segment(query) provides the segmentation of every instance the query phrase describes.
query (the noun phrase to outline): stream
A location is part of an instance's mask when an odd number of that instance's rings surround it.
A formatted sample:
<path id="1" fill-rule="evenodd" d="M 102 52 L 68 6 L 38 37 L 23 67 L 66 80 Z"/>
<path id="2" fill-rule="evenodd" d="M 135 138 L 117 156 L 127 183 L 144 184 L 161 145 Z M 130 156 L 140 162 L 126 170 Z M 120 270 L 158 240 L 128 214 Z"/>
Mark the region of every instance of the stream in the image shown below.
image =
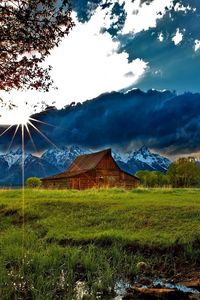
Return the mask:
<path id="1" fill-rule="evenodd" d="M 150 291 L 151 289 L 156 290 L 160 290 L 160 289 L 164 290 L 169 291 L 175 290 L 177 296 L 171 298 L 174 300 L 189 299 L 200 299 L 200 293 L 198 285 L 198 289 L 194 288 L 191 288 L 181 284 L 177 284 L 162 280 L 158 279 L 153 279 L 151 286 L 140 285 L 140 288 L 146 291 Z M 137 300 L 144 299 L 148 299 L 147 294 L 135 295 L 131 298 L 131 290 L 134 291 L 134 287 L 139 285 L 132 285 L 127 281 L 120 280 L 116 284 L 114 290 L 114 295 L 110 293 L 111 294 L 104 295 L 100 292 L 96 294 L 96 299 L 103 300 L 114 300 L 133 299 Z M 72 300 L 81 300 L 90 299 L 88 289 L 86 283 L 83 281 L 77 281 L 75 289 L 76 294 L 76 298 Z M 155 294 L 149 294 L 149 299 L 160 299 L 160 296 Z M 165 300 L 171 299 L 169 295 L 165 296 L 164 293 L 161 299 Z M 129 294 L 126 292 L 129 291 Z"/>

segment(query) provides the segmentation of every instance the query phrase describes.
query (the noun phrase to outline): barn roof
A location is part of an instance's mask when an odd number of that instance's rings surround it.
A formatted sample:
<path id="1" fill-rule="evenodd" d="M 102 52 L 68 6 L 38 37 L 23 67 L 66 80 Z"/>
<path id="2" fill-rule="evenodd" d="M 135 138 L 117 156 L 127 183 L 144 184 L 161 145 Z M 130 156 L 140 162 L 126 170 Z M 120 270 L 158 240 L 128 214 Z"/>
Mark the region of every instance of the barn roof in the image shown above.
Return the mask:
<path id="1" fill-rule="evenodd" d="M 71 177 L 84 173 L 93 169 L 94 169 L 106 154 L 110 154 L 111 156 L 111 149 L 108 149 L 94 153 L 81 155 L 76 158 L 72 163 L 68 169 L 68 170 L 62 173 L 52 176 L 43 179 L 58 179 L 62 178 Z"/>
<path id="2" fill-rule="evenodd" d="M 106 150 L 90 154 L 81 155 L 76 158 L 71 165 L 68 170 L 67 173 L 69 176 L 73 176 L 78 174 L 81 173 L 94 169 L 106 154 L 111 154 L 111 149 L 106 149 Z"/>

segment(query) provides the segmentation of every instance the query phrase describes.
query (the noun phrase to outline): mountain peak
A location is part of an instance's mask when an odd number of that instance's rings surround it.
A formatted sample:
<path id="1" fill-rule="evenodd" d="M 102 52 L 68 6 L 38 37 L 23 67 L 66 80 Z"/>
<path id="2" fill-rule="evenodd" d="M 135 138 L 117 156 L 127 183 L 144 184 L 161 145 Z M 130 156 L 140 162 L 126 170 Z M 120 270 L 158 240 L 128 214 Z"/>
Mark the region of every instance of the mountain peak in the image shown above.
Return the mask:
<path id="1" fill-rule="evenodd" d="M 146 164 L 148 166 L 153 170 L 157 170 L 166 171 L 171 163 L 171 161 L 167 158 L 160 155 L 156 153 L 152 153 L 147 146 L 144 145 L 136 151 L 132 153 L 132 154 L 129 158 L 128 163 L 130 163 L 134 161 L 139 161 Z"/>
<path id="2" fill-rule="evenodd" d="M 22 153 L 22 149 L 21 148 L 17 148 L 12 150 L 9 152 L 9 154 L 14 155 L 21 155 Z"/>
<path id="3" fill-rule="evenodd" d="M 151 152 L 148 147 L 144 145 L 145 146 L 143 146 L 138 150 L 136 151 L 138 152 L 150 154 Z"/>
<path id="4" fill-rule="evenodd" d="M 77 156 L 85 153 L 87 151 L 83 149 L 76 145 L 69 145 L 67 146 L 63 146 L 62 149 L 53 149 L 51 148 L 45 151 L 41 157 L 44 160 L 49 162 L 53 165 L 61 169 L 62 171 L 66 169 Z"/>

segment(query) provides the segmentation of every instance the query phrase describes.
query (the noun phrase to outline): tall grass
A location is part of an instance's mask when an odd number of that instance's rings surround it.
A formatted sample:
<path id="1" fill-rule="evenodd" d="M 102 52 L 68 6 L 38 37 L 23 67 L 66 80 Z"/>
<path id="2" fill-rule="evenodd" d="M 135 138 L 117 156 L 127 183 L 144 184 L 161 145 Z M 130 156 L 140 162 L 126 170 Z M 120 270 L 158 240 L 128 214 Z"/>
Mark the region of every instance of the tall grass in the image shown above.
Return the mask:
<path id="1" fill-rule="evenodd" d="M 118 189 L 104 190 L 70 191 L 25 190 L 25 230 L 23 234 L 22 202 L 20 190 L 7 190 L 0 191 L 1 237 L 1 266 L 2 290 L 0 299 L 46 299 L 78 299 L 77 282 L 84 282 L 85 289 L 95 300 L 100 292 L 106 300 L 106 294 L 113 292 L 116 282 L 122 279 L 131 281 L 138 274 L 137 263 L 144 260 L 149 267 L 148 271 L 151 276 L 159 276 L 160 272 L 170 273 L 180 272 L 181 264 L 189 268 L 196 268 L 200 262 L 200 194 L 198 189 L 138 189 L 130 191 Z M 21 242 L 24 234 L 24 243 Z"/>

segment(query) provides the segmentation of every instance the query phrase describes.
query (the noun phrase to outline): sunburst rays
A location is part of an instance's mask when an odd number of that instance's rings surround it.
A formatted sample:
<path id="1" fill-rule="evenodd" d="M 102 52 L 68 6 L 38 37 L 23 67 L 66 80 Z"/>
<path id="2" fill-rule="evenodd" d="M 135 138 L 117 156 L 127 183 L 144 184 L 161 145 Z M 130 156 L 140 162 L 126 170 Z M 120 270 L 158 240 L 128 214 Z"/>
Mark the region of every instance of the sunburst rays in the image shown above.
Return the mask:
<path id="1" fill-rule="evenodd" d="M 1 137 L 7 133 L 5 132 L 7 132 L 14 126 L 12 125 L 11 125 L 5 129 L 0 135 L 0 137 Z"/>
<path id="2" fill-rule="evenodd" d="M 27 132 L 30 141 L 34 150 L 34 151 L 38 152 L 37 148 L 30 130 L 31 129 L 33 130 L 43 138 L 47 143 L 55 148 L 60 149 L 54 142 L 50 140 L 50 138 L 43 133 L 35 124 L 36 123 L 37 123 L 52 127 L 65 131 L 69 132 L 71 130 L 64 128 L 60 127 L 46 122 L 44 122 L 35 118 L 29 117 L 25 125 L 23 122 L 21 125 L 17 124 L 14 132 L 11 138 L 11 140 L 9 144 L 8 151 L 11 148 L 15 138 L 17 134 L 21 127 L 21 138 L 22 158 L 22 182 L 23 202 L 24 200 L 25 179 L 25 173 L 24 169 L 25 169 L 24 163 L 25 153 L 25 132 Z M 9 125 L 0 135 L 0 137 L 7 133 L 14 125 Z M 44 167 L 40 161 L 39 162 L 42 169 L 43 167 L 44 174 L 46 173 Z M 94 183 L 95 187 L 97 185 L 95 181 Z M 23 206 L 24 208 L 24 203 Z"/>
<path id="3" fill-rule="evenodd" d="M 31 143 L 34 150 L 34 151 L 38 152 L 36 145 L 33 139 L 33 137 L 31 133 L 31 129 L 42 137 L 47 143 L 56 148 L 59 149 L 58 146 L 53 143 L 35 124 L 36 123 L 42 124 L 46 126 L 54 127 L 65 131 L 70 131 L 70 130 L 51 124 L 38 120 L 35 118 L 29 117 L 29 118 L 26 123 L 22 122 L 21 124 L 10 125 L 1 133 L 0 134 L 0 138 L 4 136 L 6 134 L 8 134 L 9 130 L 15 126 L 16 126 L 12 135 L 8 146 L 7 153 L 8 153 L 12 146 L 17 135 L 17 133 L 21 140 L 21 178 L 22 186 L 21 184 L 22 196 L 22 264 L 21 266 L 23 274 L 25 269 L 26 259 L 25 235 L 25 223 L 27 222 L 27 218 L 25 221 L 25 207 L 26 203 L 25 190 L 25 147 L 27 134 Z M 39 162 L 44 173 L 46 175 L 45 169 L 40 160 L 39 161 Z M 94 179 L 94 186 L 98 186 Z M 90 177 L 86 175 L 88 178 Z"/>
<path id="4" fill-rule="evenodd" d="M 0 134 L 0 138 L 7 134 L 9 130 L 15 126 L 16 126 L 14 132 L 11 137 L 7 151 L 8 152 L 12 146 L 15 138 L 20 130 L 21 127 L 21 134 L 20 132 L 21 138 L 21 144 L 23 147 L 24 149 L 25 143 L 25 131 L 26 131 L 28 135 L 32 145 L 35 151 L 37 149 L 32 136 L 31 134 L 30 127 L 31 127 L 41 136 L 52 146 L 56 148 L 58 148 L 58 146 L 51 141 L 44 133 L 31 122 L 31 120 L 42 124 L 54 127 L 58 127 L 51 124 L 43 122 L 34 118 L 30 118 L 27 122 L 26 124 L 22 124 L 10 125 L 4 130 Z"/>
<path id="5" fill-rule="evenodd" d="M 14 133 L 12 137 L 8 147 L 7 152 L 8 153 L 10 149 L 11 148 L 16 135 L 20 126 L 19 124 L 18 124 L 15 129 Z"/>
<path id="6" fill-rule="evenodd" d="M 32 146 L 33 150 L 37 153 L 39 153 L 39 152 L 34 141 L 33 137 L 31 133 L 31 129 L 33 130 L 43 138 L 47 143 L 55 148 L 59 149 L 57 145 L 46 136 L 35 124 L 36 122 L 44 125 L 53 127 L 57 128 L 57 126 L 38 120 L 39 119 L 29 117 L 29 118 L 26 123 L 18 124 L 14 125 L 10 125 L 0 133 L 0 138 L 7 134 L 8 133 L 10 129 L 15 127 L 14 132 L 11 137 L 8 147 L 6 151 L 6 154 L 8 154 L 12 146 L 17 135 L 19 134 L 21 141 L 21 148 L 22 156 L 21 160 L 22 168 L 22 190 L 24 194 L 25 182 L 25 168 L 24 164 L 25 156 L 25 136 L 27 132 L 27 134 Z M 40 164 L 42 169 L 43 169 L 44 175 L 46 175 L 46 172 L 44 167 L 40 160 L 39 163 Z"/>
<path id="7" fill-rule="evenodd" d="M 24 274 L 24 269 L 26 256 L 25 251 L 25 198 L 25 135 L 27 131 L 28 136 L 35 151 L 37 152 L 37 148 L 35 144 L 30 130 L 29 127 L 33 128 L 36 132 L 46 140 L 49 144 L 54 146 L 54 147 L 58 148 L 41 130 L 34 125 L 31 121 L 31 117 L 30 119 L 28 119 L 26 123 L 23 123 L 14 125 L 10 125 L 0 133 L 0 138 L 7 134 L 14 126 L 16 126 L 9 142 L 9 144 L 6 153 L 8 153 L 12 146 L 17 135 L 18 133 L 21 140 L 21 180 L 22 202 L 22 271 Z M 43 169 L 45 175 L 45 170 L 43 166 L 39 160 L 42 169 L 43 167 Z M 36 121 L 34 122 L 40 121 L 36 119 L 33 119 L 32 121 Z"/>
<path id="8" fill-rule="evenodd" d="M 29 129 L 28 124 L 26 124 L 25 127 L 27 132 L 32 145 L 36 152 L 37 154 L 38 152 L 38 150 L 34 141 L 30 130 Z M 43 165 L 40 161 L 39 159 L 39 163 L 41 167 L 43 170 L 45 177 L 47 175 L 45 169 Z"/>
<path id="9" fill-rule="evenodd" d="M 56 148 L 58 148 L 45 134 L 41 131 L 30 121 L 28 121 L 28 123 L 26 124 L 28 124 L 33 128 L 34 128 L 36 132 L 40 135 L 50 144 Z"/>
<path id="10" fill-rule="evenodd" d="M 24 130 L 24 124 L 21 124 L 21 140 L 22 160 L 21 173 L 22 171 L 22 220 L 23 218 L 22 227 L 22 262 L 23 272 L 24 270 L 24 266 L 25 254 L 24 250 L 25 236 L 25 165 L 24 167 L 25 159 L 25 151 Z"/>

